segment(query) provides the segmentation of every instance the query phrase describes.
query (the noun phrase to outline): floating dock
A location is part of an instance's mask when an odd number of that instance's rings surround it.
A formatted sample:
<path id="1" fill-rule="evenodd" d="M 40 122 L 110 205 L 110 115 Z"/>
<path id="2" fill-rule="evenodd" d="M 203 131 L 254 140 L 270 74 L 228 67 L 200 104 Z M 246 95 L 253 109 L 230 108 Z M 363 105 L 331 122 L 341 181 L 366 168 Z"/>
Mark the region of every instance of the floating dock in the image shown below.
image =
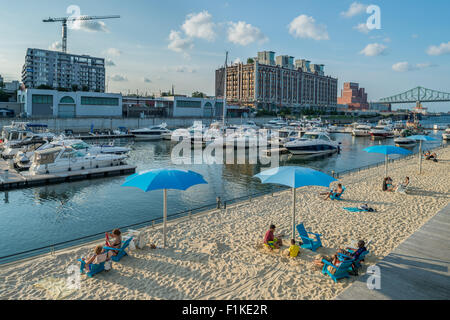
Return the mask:
<path id="1" fill-rule="evenodd" d="M 74 135 L 73 138 L 84 140 L 99 140 L 118 139 L 134 139 L 135 137 L 135 135 L 130 134 L 127 134 L 123 135 L 83 135 L 85 136 L 80 135 L 78 136 Z"/>
<path id="2" fill-rule="evenodd" d="M 13 169 L 10 168 L 8 162 L 0 159 L 0 191 L 11 190 L 53 184 L 100 178 L 124 175 L 132 174 L 136 172 L 136 166 L 128 165 L 124 165 L 109 167 L 89 169 L 85 170 L 69 171 L 62 173 L 35 175 L 22 174 Z"/>

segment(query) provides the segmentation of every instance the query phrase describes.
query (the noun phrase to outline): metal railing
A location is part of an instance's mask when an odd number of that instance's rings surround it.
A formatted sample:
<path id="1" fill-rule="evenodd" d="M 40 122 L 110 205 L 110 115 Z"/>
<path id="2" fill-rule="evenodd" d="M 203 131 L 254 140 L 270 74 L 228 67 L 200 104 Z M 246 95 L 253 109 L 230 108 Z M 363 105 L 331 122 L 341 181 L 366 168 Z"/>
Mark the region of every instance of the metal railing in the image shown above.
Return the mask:
<path id="1" fill-rule="evenodd" d="M 48 253 L 54 253 L 55 251 L 78 245 L 81 245 L 90 242 L 103 239 L 105 232 L 110 232 L 110 230 L 105 230 L 105 231 L 89 235 L 74 239 L 56 243 L 24 251 L 3 256 L 0 257 L 0 265 L 6 263 L 29 258 L 38 255 Z M 288 187 L 272 185 L 270 189 L 261 192 L 249 194 L 244 196 L 221 201 L 221 205 L 218 209 L 218 203 L 216 202 L 199 207 L 167 215 L 168 221 L 184 217 L 190 217 L 195 214 L 208 212 L 209 211 L 225 209 L 232 204 L 241 203 L 245 201 L 251 201 L 255 198 L 271 194 L 273 195 L 278 192 L 288 190 Z M 339 178 L 344 175 L 358 172 L 372 168 L 384 166 L 385 161 L 380 162 L 344 171 L 336 172 L 332 171 L 328 172 L 336 178 Z M 141 228 L 150 226 L 154 227 L 163 221 L 163 216 L 146 221 L 119 227 L 122 231 L 126 231 L 132 228 Z M 397 161 L 415 157 L 417 153 L 416 153 L 388 161 L 393 163 Z M 443 144 L 440 146 L 429 150 L 436 150 L 445 148 L 448 146 Z"/>

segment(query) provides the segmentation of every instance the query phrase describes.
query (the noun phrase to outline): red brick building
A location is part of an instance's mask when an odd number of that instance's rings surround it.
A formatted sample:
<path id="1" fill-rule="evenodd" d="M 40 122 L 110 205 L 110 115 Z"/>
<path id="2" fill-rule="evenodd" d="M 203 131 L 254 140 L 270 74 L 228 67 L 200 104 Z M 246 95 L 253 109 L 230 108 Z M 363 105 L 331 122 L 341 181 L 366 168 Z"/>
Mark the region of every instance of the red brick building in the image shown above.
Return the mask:
<path id="1" fill-rule="evenodd" d="M 341 97 L 338 97 L 338 104 L 344 105 L 348 105 L 349 109 L 354 109 L 365 110 L 369 109 L 369 105 L 367 99 L 367 95 L 364 88 L 359 88 L 359 83 L 345 82 L 343 88 L 341 91 Z"/>

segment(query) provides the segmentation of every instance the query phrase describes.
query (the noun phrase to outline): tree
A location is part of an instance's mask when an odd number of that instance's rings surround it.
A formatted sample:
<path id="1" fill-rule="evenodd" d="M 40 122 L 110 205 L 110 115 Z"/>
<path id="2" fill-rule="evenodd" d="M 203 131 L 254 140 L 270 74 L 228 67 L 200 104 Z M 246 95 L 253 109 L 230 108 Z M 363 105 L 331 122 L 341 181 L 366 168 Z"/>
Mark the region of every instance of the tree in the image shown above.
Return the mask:
<path id="1" fill-rule="evenodd" d="M 8 102 L 10 97 L 10 94 L 5 93 L 1 88 L 0 91 L 0 102 Z"/>
<path id="2" fill-rule="evenodd" d="M 85 85 L 83 85 L 81 90 L 84 91 L 89 91 L 89 87 Z"/>
<path id="3" fill-rule="evenodd" d="M 72 84 L 72 91 L 76 92 L 77 90 L 78 92 L 78 85 L 74 84 L 73 86 Z"/>
<path id="4" fill-rule="evenodd" d="M 196 91 L 192 93 L 192 97 L 197 98 L 205 98 L 206 96 L 207 95 L 203 93 L 198 91 Z"/>
<path id="5" fill-rule="evenodd" d="M 39 89 L 51 90 L 55 89 L 53 87 L 48 85 L 47 85 L 44 84 L 40 85 L 36 88 Z"/>
<path id="6" fill-rule="evenodd" d="M 253 64 L 254 63 L 254 59 L 252 58 L 248 58 L 247 60 L 247 64 Z"/>

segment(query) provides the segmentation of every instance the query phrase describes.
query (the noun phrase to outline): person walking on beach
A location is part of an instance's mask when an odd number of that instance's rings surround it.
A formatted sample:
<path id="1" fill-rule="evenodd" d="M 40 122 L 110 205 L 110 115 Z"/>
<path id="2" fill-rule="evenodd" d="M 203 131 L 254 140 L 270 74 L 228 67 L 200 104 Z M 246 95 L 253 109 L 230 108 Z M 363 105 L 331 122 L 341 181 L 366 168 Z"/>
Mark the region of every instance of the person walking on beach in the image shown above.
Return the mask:
<path id="1" fill-rule="evenodd" d="M 264 244 L 272 251 L 274 248 L 277 249 L 282 245 L 281 242 L 282 242 L 281 239 L 276 238 L 274 234 L 276 228 L 275 225 L 271 224 L 269 229 L 266 233 L 264 237 Z"/>

